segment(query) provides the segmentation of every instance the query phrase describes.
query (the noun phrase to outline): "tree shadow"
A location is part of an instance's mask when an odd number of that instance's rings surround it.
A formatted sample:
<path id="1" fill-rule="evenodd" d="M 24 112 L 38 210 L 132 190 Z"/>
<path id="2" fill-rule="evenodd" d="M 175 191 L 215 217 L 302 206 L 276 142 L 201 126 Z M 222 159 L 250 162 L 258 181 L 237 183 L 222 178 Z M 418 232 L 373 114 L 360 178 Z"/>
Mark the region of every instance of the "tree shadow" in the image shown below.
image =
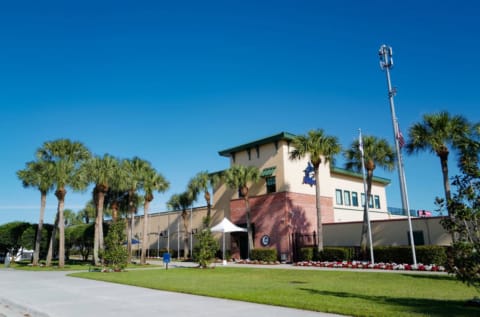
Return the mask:
<path id="1" fill-rule="evenodd" d="M 413 297 L 404 298 L 384 296 L 366 295 L 355 293 L 329 291 L 325 291 L 307 288 L 299 288 L 299 290 L 305 291 L 315 295 L 339 297 L 344 298 L 353 298 L 371 302 L 382 305 L 381 304 L 398 307 L 397 311 L 403 311 L 407 313 L 411 313 L 422 314 L 430 316 L 443 316 L 447 317 L 454 316 L 478 316 L 480 313 L 480 309 L 475 307 L 467 307 L 465 301 L 453 300 L 442 300 L 418 298 L 411 298 Z"/>
<path id="2" fill-rule="evenodd" d="M 416 279 L 434 280 L 437 281 L 457 281 L 460 283 L 454 276 L 450 275 L 442 275 L 434 273 L 426 273 L 412 274 L 406 273 L 404 274 L 400 274 L 404 277 L 406 277 Z"/>

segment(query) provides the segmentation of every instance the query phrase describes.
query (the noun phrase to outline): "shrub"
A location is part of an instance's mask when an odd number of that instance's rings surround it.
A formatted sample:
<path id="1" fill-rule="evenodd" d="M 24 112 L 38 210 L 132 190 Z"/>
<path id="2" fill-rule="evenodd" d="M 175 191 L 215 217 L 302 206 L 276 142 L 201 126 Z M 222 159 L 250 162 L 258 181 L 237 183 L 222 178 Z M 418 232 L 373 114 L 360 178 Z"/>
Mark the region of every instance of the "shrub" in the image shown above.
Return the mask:
<path id="1" fill-rule="evenodd" d="M 198 235 L 198 239 L 193 251 L 193 257 L 194 261 L 199 263 L 200 267 L 205 268 L 214 261 L 216 253 L 219 247 L 218 242 L 214 238 L 210 230 L 208 229 L 203 229 Z"/>
<path id="2" fill-rule="evenodd" d="M 314 248 L 312 247 L 303 247 L 305 248 L 301 248 L 299 254 L 299 260 L 302 261 L 312 261 L 314 257 Z"/>
<path id="3" fill-rule="evenodd" d="M 353 249 L 352 248 L 344 247 L 326 247 L 320 252 L 319 256 L 319 260 L 326 261 L 343 261 L 343 260 L 347 261 L 352 260 L 353 253 Z"/>
<path id="4" fill-rule="evenodd" d="M 119 220 L 119 221 L 111 223 L 108 232 L 107 236 L 105 238 L 105 250 L 101 254 L 107 266 L 114 270 L 123 269 L 127 266 L 128 257 L 128 253 L 126 249 L 122 244 L 126 237 L 124 231 L 125 226 L 124 222 Z"/>
<path id="5" fill-rule="evenodd" d="M 278 256 L 277 255 L 277 250 L 272 248 L 267 248 L 263 249 L 253 249 L 251 252 L 251 260 L 254 260 L 268 262 L 273 262 L 277 261 Z"/>

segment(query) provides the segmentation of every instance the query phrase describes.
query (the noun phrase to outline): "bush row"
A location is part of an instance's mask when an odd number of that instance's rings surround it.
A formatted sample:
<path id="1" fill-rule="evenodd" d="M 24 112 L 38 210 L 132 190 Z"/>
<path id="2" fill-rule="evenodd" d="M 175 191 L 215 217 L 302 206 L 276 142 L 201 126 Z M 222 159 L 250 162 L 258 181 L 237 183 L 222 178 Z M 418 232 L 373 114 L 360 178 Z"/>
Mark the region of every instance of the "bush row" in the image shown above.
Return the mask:
<path id="1" fill-rule="evenodd" d="M 299 261 L 346 261 L 359 260 L 356 255 L 357 253 L 358 247 L 325 247 L 323 251 L 319 254 L 314 247 L 308 247 L 304 248 L 301 248 L 299 255 Z M 412 262 L 412 258 L 411 247 L 407 246 L 383 246 L 374 248 L 374 256 L 375 262 L 410 263 Z M 415 248 L 417 261 L 418 263 L 442 265 L 446 265 L 447 259 L 447 247 L 441 246 L 416 246 Z"/>

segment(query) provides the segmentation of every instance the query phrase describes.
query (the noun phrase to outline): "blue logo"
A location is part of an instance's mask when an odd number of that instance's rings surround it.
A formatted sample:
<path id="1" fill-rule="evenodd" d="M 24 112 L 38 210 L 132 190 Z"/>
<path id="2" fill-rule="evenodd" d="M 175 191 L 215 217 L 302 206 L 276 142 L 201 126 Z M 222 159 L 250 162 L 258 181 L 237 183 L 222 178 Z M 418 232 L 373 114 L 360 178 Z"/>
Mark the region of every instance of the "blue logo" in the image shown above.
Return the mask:
<path id="1" fill-rule="evenodd" d="M 315 178 L 315 174 L 313 164 L 312 166 L 311 162 L 308 162 L 308 164 L 305 170 L 304 171 L 303 184 L 308 184 L 311 186 L 315 185 L 316 183 Z"/>

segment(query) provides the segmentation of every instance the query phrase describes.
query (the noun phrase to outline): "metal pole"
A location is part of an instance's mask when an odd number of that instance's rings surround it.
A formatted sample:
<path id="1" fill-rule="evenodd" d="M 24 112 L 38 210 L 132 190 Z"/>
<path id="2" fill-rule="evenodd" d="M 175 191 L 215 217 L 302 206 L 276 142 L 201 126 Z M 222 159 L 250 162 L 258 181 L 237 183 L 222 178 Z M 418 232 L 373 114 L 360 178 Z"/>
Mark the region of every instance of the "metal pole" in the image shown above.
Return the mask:
<path id="1" fill-rule="evenodd" d="M 367 185 L 366 178 L 366 172 L 364 159 L 363 142 L 361 131 L 361 129 L 359 129 L 359 146 L 361 153 L 362 170 L 363 180 L 364 189 L 365 201 L 365 206 L 366 214 L 368 225 L 368 234 L 370 250 L 371 263 L 374 264 L 374 256 L 372 239 L 372 235 L 370 219 L 369 214 L 369 209 L 368 209 L 370 197 L 368 195 Z"/>
<path id="2" fill-rule="evenodd" d="M 193 205 L 191 206 L 190 215 L 190 253 L 193 257 L 193 230 L 192 226 L 193 216 Z"/>
<path id="3" fill-rule="evenodd" d="M 168 221 L 167 228 L 167 253 L 170 253 L 170 213 L 168 213 L 167 218 L 167 223 Z"/>
<path id="4" fill-rule="evenodd" d="M 399 177 L 401 194 L 402 204 L 403 209 L 407 214 L 409 229 L 409 235 L 411 244 L 413 261 L 414 266 L 417 266 L 415 247 L 411 219 L 410 211 L 407 193 L 406 182 L 403 163 L 399 141 L 399 132 L 398 123 L 395 112 L 394 97 L 396 91 L 392 88 L 390 74 L 390 69 L 393 65 L 393 61 L 392 54 L 393 56 L 392 48 L 386 45 L 382 45 L 379 50 L 380 64 L 381 68 L 385 70 L 387 82 L 389 100 L 391 112 L 395 144 L 396 152 L 397 156 Z"/>

